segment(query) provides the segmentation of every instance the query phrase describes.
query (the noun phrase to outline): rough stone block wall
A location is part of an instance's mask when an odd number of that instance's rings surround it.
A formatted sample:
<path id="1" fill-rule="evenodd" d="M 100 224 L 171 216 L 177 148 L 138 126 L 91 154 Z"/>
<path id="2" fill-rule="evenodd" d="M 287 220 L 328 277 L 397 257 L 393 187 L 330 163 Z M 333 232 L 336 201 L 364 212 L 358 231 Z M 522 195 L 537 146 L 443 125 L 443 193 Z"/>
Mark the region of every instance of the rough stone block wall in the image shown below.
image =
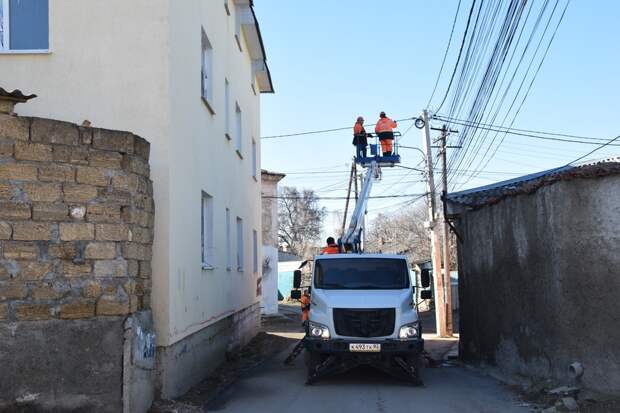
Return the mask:
<path id="1" fill-rule="evenodd" d="M 116 413 L 123 410 L 123 405 L 142 406 L 137 411 L 145 411 L 151 400 L 145 390 L 140 403 L 128 397 L 139 388 L 152 390 L 153 370 L 133 364 L 130 348 L 136 343 L 138 328 L 149 328 L 150 310 L 151 270 L 154 212 L 149 165 L 149 142 L 131 133 L 92 128 L 54 120 L 0 115 L 0 364 L 3 373 L 0 377 L 0 411 L 92 411 Z M 144 348 L 134 351 L 143 355 Z"/>
<path id="2" fill-rule="evenodd" d="M 70 123 L 46 119 L 0 115 L 0 320 L 11 322 L 53 319 L 81 319 L 99 316 L 121 316 L 150 308 L 151 270 L 150 266 L 154 218 L 153 188 L 149 175 L 149 142 L 131 133 L 79 126 Z"/>
<path id="3" fill-rule="evenodd" d="M 518 195 L 464 214 L 459 226 L 464 241 L 459 245 L 460 355 L 470 362 L 493 364 L 505 372 L 535 379 L 554 378 L 565 383 L 570 383 L 569 365 L 574 362 L 582 362 L 584 373 L 577 383 L 592 390 L 616 395 L 620 394 L 620 332 L 617 328 L 620 303 L 618 296 L 620 289 L 620 175 L 610 175 L 589 179 L 571 179 L 545 186 L 530 194 Z"/>

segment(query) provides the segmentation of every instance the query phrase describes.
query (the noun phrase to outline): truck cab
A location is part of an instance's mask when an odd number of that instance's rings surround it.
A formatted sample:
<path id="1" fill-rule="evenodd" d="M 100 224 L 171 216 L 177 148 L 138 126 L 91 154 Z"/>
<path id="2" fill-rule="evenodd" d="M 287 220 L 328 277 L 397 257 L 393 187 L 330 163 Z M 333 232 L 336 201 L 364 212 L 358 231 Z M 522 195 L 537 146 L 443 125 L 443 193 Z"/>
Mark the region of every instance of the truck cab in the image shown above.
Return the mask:
<path id="1" fill-rule="evenodd" d="M 422 356 L 424 345 L 421 325 L 416 308 L 414 290 L 415 286 L 411 279 L 407 260 L 404 256 L 384 254 L 349 254 L 326 254 L 314 257 L 310 285 L 306 285 L 310 293 L 310 309 L 304 342 L 309 384 L 326 374 L 337 373 L 362 364 L 372 366 L 415 383 L 421 384 Z"/>

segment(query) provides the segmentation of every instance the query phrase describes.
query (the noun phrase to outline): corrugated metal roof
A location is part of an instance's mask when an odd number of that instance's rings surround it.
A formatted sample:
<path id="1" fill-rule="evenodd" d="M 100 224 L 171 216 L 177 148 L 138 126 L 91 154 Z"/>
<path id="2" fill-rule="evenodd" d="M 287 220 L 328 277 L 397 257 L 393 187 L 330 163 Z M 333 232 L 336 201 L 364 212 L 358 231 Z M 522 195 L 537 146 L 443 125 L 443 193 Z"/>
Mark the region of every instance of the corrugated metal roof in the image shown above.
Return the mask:
<path id="1" fill-rule="evenodd" d="M 37 94 L 24 95 L 22 91 L 18 89 L 16 89 L 10 92 L 1 87 L 0 88 L 0 98 L 7 100 L 11 100 L 19 102 L 25 102 L 30 99 L 37 97 Z"/>
<path id="2" fill-rule="evenodd" d="M 484 186 L 454 193 L 448 195 L 449 203 L 475 208 L 498 202 L 506 197 L 523 193 L 530 193 L 543 186 L 549 185 L 557 181 L 578 178 L 592 178 L 610 175 L 620 174 L 620 157 L 611 157 L 592 161 L 588 161 L 573 165 L 567 165 L 507 180 Z"/>

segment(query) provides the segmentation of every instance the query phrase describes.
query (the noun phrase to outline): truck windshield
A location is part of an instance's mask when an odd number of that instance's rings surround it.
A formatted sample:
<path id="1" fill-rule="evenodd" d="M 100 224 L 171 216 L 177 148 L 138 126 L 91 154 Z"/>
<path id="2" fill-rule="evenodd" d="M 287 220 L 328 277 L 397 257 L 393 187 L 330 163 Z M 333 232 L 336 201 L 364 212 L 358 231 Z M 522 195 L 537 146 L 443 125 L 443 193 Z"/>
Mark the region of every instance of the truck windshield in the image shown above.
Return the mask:
<path id="1" fill-rule="evenodd" d="M 409 278 L 406 261 L 402 259 L 372 258 L 343 258 L 341 259 L 324 259 L 315 261 L 315 287 L 321 289 L 402 289 L 409 288 Z"/>

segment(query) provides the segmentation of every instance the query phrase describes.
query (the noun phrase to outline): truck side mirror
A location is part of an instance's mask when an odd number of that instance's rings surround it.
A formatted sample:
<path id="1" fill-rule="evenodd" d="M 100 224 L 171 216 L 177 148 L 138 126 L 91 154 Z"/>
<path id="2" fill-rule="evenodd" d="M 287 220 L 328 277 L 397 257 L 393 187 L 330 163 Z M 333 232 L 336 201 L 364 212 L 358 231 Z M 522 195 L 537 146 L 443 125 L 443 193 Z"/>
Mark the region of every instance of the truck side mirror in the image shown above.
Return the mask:
<path id="1" fill-rule="evenodd" d="M 429 269 L 422 269 L 420 279 L 421 277 L 421 284 L 423 288 L 427 288 L 430 286 L 431 282 L 431 270 Z"/>
<path id="2" fill-rule="evenodd" d="M 291 295 L 291 299 L 295 299 L 297 300 L 301 299 L 301 294 L 302 296 L 301 290 L 291 290 L 290 297 Z"/>
<path id="3" fill-rule="evenodd" d="M 296 270 L 294 271 L 293 284 L 293 288 L 297 289 L 301 287 L 302 274 L 301 270 Z"/>
<path id="4" fill-rule="evenodd" d="M 424 290 L 420 292 L 420 298 L 424 300 L 428 299 L 432 299 L 433 297 L 432 291 L 430 290 Z"/>

